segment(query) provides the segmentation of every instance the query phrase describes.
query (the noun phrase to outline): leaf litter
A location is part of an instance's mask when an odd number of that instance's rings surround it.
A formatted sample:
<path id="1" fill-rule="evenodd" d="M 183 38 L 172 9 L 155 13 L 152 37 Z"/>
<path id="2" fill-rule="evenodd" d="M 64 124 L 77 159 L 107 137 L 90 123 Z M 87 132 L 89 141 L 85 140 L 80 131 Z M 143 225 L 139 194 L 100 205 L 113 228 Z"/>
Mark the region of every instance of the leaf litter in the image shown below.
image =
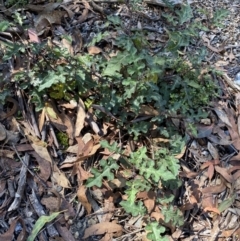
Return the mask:
<path id="1" fill-rule="evenodd" d="M 2 123 L 0 127 L 1 138 L 0 219 L 0 239 L 7 240 L 39 240 L 49 240 L 54 236 L 62 240 L 123 240 L 127 238 L 135 240 L 148 240 L 144 229 L 146 223 L 141 215 L 135 217 L 123 212 L 123 208 L 118 204 L 122 200 L 127 200 L 131 195 L 123 197 L 123 190 L 129 178 L 137 175 L 133 167 L 121 160 L 120 155 L 114 154 L 116 147 L 130 157 L 134 148 L 131 144 L 145 147 L 146 143 L 129 141 L 110 148 L 100 144 L 103 139 L 112 143 L 119 138 L 121 131 L 113 124 L 119 117 L 108 111 L 104 106 L 92 105 L 92 110 L 79 98 L 77 106 L 69 103 L 55 103 L 46 101 L 46 106 L 42 109 L 42 113 L 25 112 L 30 109 L 25 95 L 21 94 L 19 102 L 9 96 L 7 101 L 13 104 L 6 112 L 0 113 Z M 240 231 L 239 227 L 235 225 L 238 217 L 240 204 L 237 197 L 240 189 L 239 154 L 240 149 L 239 114 L 239 92 L 233 97 L 236 101 L 235 105 L 229 102 L 233 99 L 215 102 L 211 112 L 212 119 L 204 120 L 197 127 L 197 134 L 190 145 L 183 148 L 175 157 L 181 160 L 181 171 L 180 175 L 185 185 L 180 194 L 175 193 L 179 198 L 186 223 L 178 229 L 170 222 L 164 222 L 163 208 L 155 205 L 157 186 L 146 192 L 138 191 L 136 199 L 142 199 L 149 217 L 157 220 L 145 229 L 155 231 L 151 235 L 158 237 L 168 229 L 168 235 L 183 240 L 192 239 L 196 234 L 199 240 L 204 240 L 203 236 L 209 236 L 211 240 L 237 237 Z M 87 39 L 76 29 L 72 31 L 73 42 L 66 41 L 58 42 L 57 27 L 64 33 L 71 32 L 73 26 L 84 23 L 92 24 L 99 19 L 104 20 L 105 10 L 99 2 L 87 2 L 63 1 L 63 4 L 33 1 L 24 8 L 24 14 L 28 14 L 26 10 L 37 15 L 33 26 L 29 26 L 28 31 L 29 42 L 41 44 L 46 36 L 51 37 L 49 45 L 58 44 L 68 49 L 71 54 L 78 54 L 85 50 L 91 55 L 104 54 L 104 49 L 94 45 L 88 46 L 84 43 Z M 159 115 L 158 111 L 151 106 L 141 105 L 140 115 L 146 118 Z M 69 147 L 65 150 L 59 145 L 54 132 L 62 132 L 67 134 Z M 204 43 L 215 55 L 219 55 L 226 47 L 213 47 L 208 37 L 203 36 Z M 113 122 L 100 125 L 100 120 L 96 119 L 95 110 L 105 113 Z M 236 59 L 232 48 L 225 59 L 224 66 L 227 58 L 232 64 Z M 98 173 L 104 177 L 108 177 L 108 182 L 103 178 L 96 179 L 89 171 L 91 166 L 93 174 Z M 169 139 L 157 137 L 151 141 L 168 143 Z M 150 1 L 150 3 L 157 3 L 155 8 L 166 6 L 160 1 Z M 18 107 L 25 119 L 21 120 L 17 115 Z M 101 159 L 99 166 L 92 167 L 95 161 Z M 65 62 L 55 63 L 54 69 Z M 114 43 L 114 32 L 110 39 Z M 228 83 L 233 90 L 238 89 Z M 219 69 L 223 66 L 218 60 Z M 113 170 L 117 170 L 121 166 L 119 173 Z M 34 62 L 29 58 L 29 64 Z M 105 124 L 106 130 L 101 129 Z M 24 41 L 24 37 L 17 40 Z M 141 24 L 137 23 L 138 29 Z"/>

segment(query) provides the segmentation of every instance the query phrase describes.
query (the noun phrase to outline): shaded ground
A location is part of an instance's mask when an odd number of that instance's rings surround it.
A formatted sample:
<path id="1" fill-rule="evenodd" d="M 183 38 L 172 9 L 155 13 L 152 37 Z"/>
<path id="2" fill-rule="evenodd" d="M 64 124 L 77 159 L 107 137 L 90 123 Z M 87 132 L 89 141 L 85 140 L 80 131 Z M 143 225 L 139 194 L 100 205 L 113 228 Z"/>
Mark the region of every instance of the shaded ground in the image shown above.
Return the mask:
<path id="1" fill-rule="evenodd" d="M 124 191 L 128 180 L 137 176 L 135 168 L 129 167 L 120 161 L 120 156 L 113 147 L 106 144 L 101 146 L 100 141 L 117 142 L 123 152 L 123 156 L 129 157 L 138 147 L 145 147 L 149 149 L 157 143 L 168 143 L 170 139 L 152 135 L 144 135 L 136 141 L 123 130 L 116 123 L 119 116 L 109 112 L 103 106 L 93 105 L 89 109 L 86 99 L 96 93 L 88 92 L 77 101 L 55 100 L 56 95 L 62 95 L 61 85 L 47 93 L 42 106 L 37 106 L 36 94 L 30 102 L 31 88 L 20 89 L 17 81 L 22 71 L 27 72 L 39 63 L 43 63 L 37 73 L 41 74 L 47 66 L 55 68 L 70 64 L 67 58 L 62 57 L 56 60 L 57 52 L 52 58 L 45 48 L 35 55 L 28 49 L 12 49 L 11 56 L 6 60 L 8 51 L 2 46 L 1 79 L 2 98 L 7 96 L 1 107 L 0 120 L 1 155 L 0 164 L 0 240 L 26 240 L 33 231 L 40 234 L 34 240 L 147 240 L 145 227 L 149 218 L 157 221 L 167 229 L 164 233 L 166 240 L 238 240 L 240 230 L 238 222 L 240 205 L 238 195 L 240 170 L 239 93 L 240 89 L 233 80 L 240 80 L 240 21 L 239 12 L 240 6 L 238 1 L 192 1 L 193 17 L 212 30 L 200 33 L 200 37 L 197 41 L 182 49 L 182 55 L 189 53 L 198 54 L 201 47 L 206 46 L 207 57 L 203 65 L 213 67 L 224 72 L 221 76 L 212 74 L 212 80 L 221 86 L 221 95 L 209 105 L 208 117 L 196 123 L 197 132 L 194 139 L 186 124 L 184 128 L 180 126 L 183 122 L 174 122 L 184 134 L 189 135 L 188 143 L 176 157 L 179 161 L 181 168 L 179 174 L 182 184 L 180 188 L 164 193 L 164 197 L 172 193 L 175 197 L 175 207 L 179 207 L 185 224 L 175 225 L 166 219 L 163 214 L 164 205 L 155 205 L 161 187 L 153 185 L 148 192 L 138 192 L 137 199 L 143 201 L 148 215 L 129 215 L 119 203 L 130 198 Z M 100 53 L 110 59 L 118 50 L 114 42 L 120 30 L 105 25 L 109 16 L 119 16 L 123 23 L 123 29 L 127 32 L 141 29 L 146 31 L 146 39 L 151 43 L 150 50 L 154 53 L 166 47 L 167 37 L 163 14 L 169 11 L 168 7 L 155 2 L 150 5 L 146 3 L 122 3 L 103 1 L 87 2 L 69 1 L 62 4 L 34 1 L 29 5 L 21 8 L 1 6 L 1 19 L 16 23 L 23 20 L 23 24 L 14 24 L 1 32 L 0 39 L 5 45 L 15 43 L 31 44 L 36 43 L 40 45 L 48 41 L 48 46 L 55 46 L 65 47 L 70 54 L 80 56 L 87 52 L 97 59 Z M 110 156 L 121 168 L 116 171 L 109 170 L 114 176 L 111 181 L 92 179 L 91 168 L 102 171 L 99 160 L 107 160 Z M 134 119 L 138 122 L 149 120 L 160 113 L 152 107 L 144 106 Z M 218 9 L 226 9 L 230 11 L 220 26 L 214 26 L 212 18 Z M 90 44 L 94 36 L 106 30 L 111 34 L 101 37 L 102 41 L 96 45 Z M 61 40 L 61 35 L 71 35 L 73 41 Z M 40 76 L 31 86 L 42 81 Z M 86 187 L 92 182 L 96 183 L 89 188 Z M 39 219 L 44 215 L 48 215 L 46 219 Z M 39 223 L 38 230 L 35 224 L 38 219 Z M 43 84 L 52 82 L 51 78 Z M 160 237 L 152 240 L 164 240 Z M 107 55 L 109 48 L 112 55 Z M 97 74 L 95 78 L 101 79 Z"/>

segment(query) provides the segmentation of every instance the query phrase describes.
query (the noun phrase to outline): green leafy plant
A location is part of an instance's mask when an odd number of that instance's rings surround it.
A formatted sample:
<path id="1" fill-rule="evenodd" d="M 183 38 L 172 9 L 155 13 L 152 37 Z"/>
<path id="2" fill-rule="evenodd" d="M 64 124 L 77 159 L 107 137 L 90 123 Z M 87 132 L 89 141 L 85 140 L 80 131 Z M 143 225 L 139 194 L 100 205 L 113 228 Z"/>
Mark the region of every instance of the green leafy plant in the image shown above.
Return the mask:
<path id="1" fill-rule="evenodd" d="M 146 147 L 139 148 L 137 151 L 131 153 L 131 154 L 127 160 L 116 142 L 115 142 L 110 145 L 105 141 L 101 143 L 103 148 L 109 148 L 112 154 L 117 153 L 121 155 L 135 170 L 139 174 L 133 178 L 131 178 L 126 182 L 125 193 L 127 196 L 127 200 L 122 200 L 120 203 L 124 210 L 134 216 L 141 215 L 146 215 L 146 209 L 141 200 L 137 200 L 137 193 L 151 190 L 153 186 L 158 187 L 161 183 L 163 193 L 165 188 L 168 190 L 173 190 L 179 187 L 181 183 L 178 178 L 179 167 L 178 161 L 170 153 L 169 149 L 161 147 L 154 153 L 155 158 L 153 159 L 148 156 L 147 149 Z M 97 186 L 101 187 L 103 180 L 108 181 L 112 180 L 114 178 L 113 171 L 117 171 L 120 167 L 116 162 L 118 162 L 110 157 L 106 160 L 101 160 L 100 163 L 101 169 L 92 168 L 91 173 L 95 176 L 87 180 L 87 187 Z M 172 206 L 174 199 L 174 195 L 169 195 L 165 197 L 159 197 L 156 204 L 163 205 L 161 209 L 162 213 L 164 216 L 164 222 L 176 226 L 181 226 L 183 223 L 183 216 L 179 209 Z M 174 150 L 175 143 L 173 141 L 173 146 L 172 150 Z M 149 223 L 149 227 L 155 228 L 154 223 L 153 227 Z M 157 231 L 157 233 L 151 235 L 160 235 Z M 152 239 L 156 241 L 160 239 Z M 166 230 L 162 228 L 159 230 Z M 178 143 L 179 139 L 177 139 Z"/>
<path id="2" fill-rule="evenodd" d="M 89 178 L 87 182 L 87 187 L 96 186 L 101 187 L 102 185 L 103 178 L 107 178 L 107 180 L 113 180 L 114 178 L 114 176 L 112 172 L 111 173 L 112 169 L 117 170 L 119 166 L 116 164 L 116 160 L 112 159 L 113 158 L 108 158 L 108 160 L 101 160 L 100 163 L 102 170 L 100 171 L 97 169 L 92 168 L 92 170 L 91 171 L 94 176 L 93 178 Z"/>
<path id="3" fill-rule="evenodd" d="M 225 18 L 229 15 L 229 10 L 225 9 L 218 9 L 215 11 L 214 12 L 212 20 L 212 25 L 216 27 L 223 27 L 224 25 L 222 23 Z"/>
<path id="4" fill-rule="evenodd" d="M 151 232 L 147 234 L 147 238 L 153 241 L 166 241 L 170 240 L 168 238 L 163 236 L 164 234 L 166 229 L 162 226 L 160 226 L 158 222 L 151 222 L 146 226 L 146 230 L 150 231 Z"/>

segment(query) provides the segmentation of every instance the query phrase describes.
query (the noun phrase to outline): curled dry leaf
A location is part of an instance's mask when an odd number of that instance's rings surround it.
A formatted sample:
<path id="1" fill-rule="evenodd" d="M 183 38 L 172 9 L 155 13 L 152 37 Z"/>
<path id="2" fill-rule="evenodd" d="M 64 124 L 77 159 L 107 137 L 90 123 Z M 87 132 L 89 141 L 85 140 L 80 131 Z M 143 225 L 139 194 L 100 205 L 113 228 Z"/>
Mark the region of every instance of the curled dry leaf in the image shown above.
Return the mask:
<path id="1" fill-rule="evenodd" d="M 77 192 L 77 196 L 79 201 L 83 205 L 89 215 L 91 213 L 91 209 L 92 209 L 91 205 L 88 200 L 86 194 L 86 187 L 82 185 L 82 186 L 79 187 Z"/>
<path id="2" fill-rule="evenodd" d="M 75 125 L 75 132 L 74 132 L 76 137 L 80 135 L 80 133 L 84 126 L 85 117 L 86 117 L 85 107 L 83 101 L 79 98 L 78 108 L 77 115 L 77 119 Z"/>

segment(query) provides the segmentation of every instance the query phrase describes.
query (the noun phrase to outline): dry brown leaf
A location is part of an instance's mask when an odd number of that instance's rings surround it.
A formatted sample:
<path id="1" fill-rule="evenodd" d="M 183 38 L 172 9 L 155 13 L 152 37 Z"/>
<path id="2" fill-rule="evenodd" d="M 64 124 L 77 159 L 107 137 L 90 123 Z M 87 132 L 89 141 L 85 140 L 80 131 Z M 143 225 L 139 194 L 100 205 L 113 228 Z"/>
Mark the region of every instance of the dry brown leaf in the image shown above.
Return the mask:
<path id="1" fill-rule="evenodd" d="M 106 233 L 103 238 L 102 238 L 98 241 L 112 241 L 112 234 Z"/>
<path id="2" fill-rule="evenodd" d="M 238 171 L 237 172 L 233 174 L 233 179 L 236 180 L 240 177 L 240 170 Z"/>
<path id="3" fill-rule="evenodd" d="M 211 160 L 213 161 L 208 161 L 201 165 L 200 169 L 203 170 L 211 165 L 219 165 L 220 163 L 220 161 L 218 160 Z"/>
<path id="4" fill-rule="evenodd" d="M 76 161 L 82 161 L 91 156 L 95 154 L 96 152 L 101 146 L 102 145 L 98 144 L 94 146 L 93 147 L 91 151 L 88 155 L 84 156 L 82 156 L 78 157 Z"/>
<path id="5" fill-rule="evenodd" d="M 46 147 L 42 146 L 41 146 L 37 144 L 32 143 L 31 145 L 35 151 L 39 156 L 45 160 L 49 161 L 52 165 L 52 159 Z"/>
<path id="6" fill-rule="evenodd" d="M 215 110 L 215 111 L 221 121 L 227 125 L 227 126 L 232 127 L 232 125 L 229 120 L 228 116 L 224 110 L 220 109 L 220 107 L 217 107 L 213 109 Z"/>
<path id="7" fill-rule="evenodd" d="M 211 164 L 208 168 L 207 174 L 210 181 L 211 181 L 212 178 L 214 174 L 214 166 L 212 165 Z"/>
<path id="8" fill-rule="evenodd" d="M 41 43 L 41 41 L 38 36 L 36 31 L 33 29 L 28 29 L 28 34 L 30 42 L 37 43 Z"/>
<path id="9" fill-rule="evenodd" d="M 226 188 L 227 187 L 223 184 L 225 183 L 221 183 L 220 185 L 213 186 L 209 186 L 202 189 L 202 193 L 207 193 L 205 194 L 210 193 L 215 194 L 223 192 Z"/>
<path id="10" fill-rule="evenodd" d="M 78 153 L 78 155 L 81 155 L 86 156 L 90 154 L 93 148 L 94 141 L 92 140 L 94 139 L 92 139 L 88 141 L 85 145 L 82 150 L 82 153 Z"/>
<path id="11" fill-rule="evenodd" d="M 146 207 L 148 211 L 149 214 L 153 209 L 155 207 L 155 203 L 156 195 L 153 191 L 142 191 L 144 192 L 140 192 L 137 194 L 137 198 L 139 199 L 143 199 L 144 200 L 144 204 Z"/>
<path id="12" fill-rule="evenodd" d="M 60 171 L 55 163 L 53 165 L 53 171 L 52 175 L 53 179 L 57 182 L 58 185 L 65 188 L 70 188 L 71 186 L 68 179 L 66 177 L 64 173 Z"/>
<path id="13" fill-rule="evenodd" d="M 214 205 L 214 200 L 213 195 L 208 193 L 209 194 L 204 195 L 202 199 L 202 206 L 205 212 L 206 211 L 210 211 L 220 214 L 220 213 L 215 204 Z"/>
<path id="14" fill-rule="evenodd" d="M 122 226 L 118 224 L 116 224 L 112 222 L 103 222 L 91 226 L 91 227 L 85 229 L 85 231 L 83 239 L 85 239 L 93 235 L 102 235 L 106 233 L 111 234 L 111 233 L 120 232 L 122 231 Z"/>
<path id="15" fill-rule="evenodd" d="M 110 181 L 109 180 L 109 185 L 113 190 L 117 188 L 122 188 L 126 186 L 126 181 L 127 181 L 126 179 L 122 177 L 119 177 L 114 179 Z"/>
<path id="16" fill-rule="evenodd" d="M 112 200 L 111 199 L 110 197 L 107 201 L 106 199 L 104 200 L 103 213 L 106 213 L 102 215 L 102 222 L 109 222 L 111 219 L 113 215 L 113 211 L 115 207 Z"/>
<path id="17" fill-rule="evenodd" d="M 38 152 L 32 151 L 28 153 L 30 154 L 30 155 L 34 157 L 38 164 L 40 170 L 39 171 L 38 175 L 42 180 L 46 181 L 48 180 L 50 176 L 52 171 L 51 164 L 51 163 L 43 158 L 40 157 L 37 153 Z"/>
<path id="18" fill-rule="evenodd" d="M 86 180 L 91 177 L 93 177 L 93 175 L 89 172 L 85 171 L 81 166 L 81 163 L 76 163 L 78 164 L 75 164 L 76 171 L 78 175 L 79 184 L 80 183 L 81 183 L 85 180 Z M 73 174 L 74 176 L 74 173 Z"/>
<path id="19" fill-rule="evenodd" d="M 58 197 L 54 196 L 51 196 L 47 197 L 42 197 L 41 199 L 41 203 L 46 206 L 46 208 L 52 212 L 60 211 L 59 210 L 60 206 L 59 205 L 59 201 Z"/>
<path id="20" fill-rule="evenodd" d="M 94 55 L 98 54 L 102 52 L 102 49 L 98 47 L 94 46 L 90 46 L 89 48 L 88 46 L 88 52 L 90 55 Z"/>
<path id="21" fill-rule="evenodd" d="M 86 190 L 85 186 L 81 185 L 83 186 L 78 187 L 77 194 L 77 196 L 80 203 L 81 201 L 82 206 L 83 205 L 89 215 L 91 213 L 91 209 L 92 209 L 91 205 L 88 200 L 86 196 Z"/>
<path id="22" fill-rule="evenodd" d="M 44 108 L 43 107 L 39 121 L 39 128 L 40 132 L 41 132 L 45 122 L 45 115 L 46 109 Z"/>
<path id="23" fill-rule="evenodd" d="M 212 142 L 208 142 L 207 147 L 210 153 L 213 158 L 213 159 L 218 160 L 219 159 L 219 155 L 217 149 L 210 143 Z"/>
<path id="24" fill-rule="evenodd" d="M 153 199 L 147 199 L 143 201 L 145 206 L 147 209 L 148 213 L 151 213 L 155 205 L 155 200 Z"/>
<path id="25" fill-rule="evenodd" d="M 83 101 L 79 98 L 78 109 L 77 115 L 77 119 L 75 125 L 75 137 L 79 136 L 81 132 L 82 128 L 83 130 L 86 115 L 85 108 Z"/>
<path id="26" fill-rule="evenodd" d="M 160 221 L 164 220 L 164 216 L 161 212 L 158 207 L 155 207 L 154 211 L 150 214 L 150 217 L 155 219 L 155 220 L 159 222 Z"/>
<path id="27" fill-rule="evenodd" d="M 220 214 L 219 210 L 217 208 L 213 207 L 206 207 L 203 209 L 205 212 L 210 211 L 208 212 L 213 212 L 219 214 Z"/>
<path id="28" fill-rule="evenodd" d="M 226 180 L 230 183 L 232 183 L 234 180 L 233 176 L 229 174 L 228 175 L 227 169 L 219 167 L 220 166 L 215 166 L 215 170 L 222 175 L 225 179 Z"/>
<path id="29" fill-rule="evenodd" d="M 228 238 L 232 236 L 235 231 L 235 229 L 230 229 L 232 230 L 223 230 L 221 234 L 223 236 L 226 238 Z"/>
<path id="30" fill-rule="evenodd" d="M 80 18 L 79 16 L 77 20 L 78 24 L 82 23 L 83 22 L 87 19 L 89 10 L 86 8 L 83 10 L 82 16 L 81 14 Z"/>
<path id="31" fill-rule="evenodd" d="M 79 149 L 78 144 L 75 145 L 71 146 L 69 146 L 66 151 L 67 152 L 77 154 L 78 152 L 78 147 Z"/>

